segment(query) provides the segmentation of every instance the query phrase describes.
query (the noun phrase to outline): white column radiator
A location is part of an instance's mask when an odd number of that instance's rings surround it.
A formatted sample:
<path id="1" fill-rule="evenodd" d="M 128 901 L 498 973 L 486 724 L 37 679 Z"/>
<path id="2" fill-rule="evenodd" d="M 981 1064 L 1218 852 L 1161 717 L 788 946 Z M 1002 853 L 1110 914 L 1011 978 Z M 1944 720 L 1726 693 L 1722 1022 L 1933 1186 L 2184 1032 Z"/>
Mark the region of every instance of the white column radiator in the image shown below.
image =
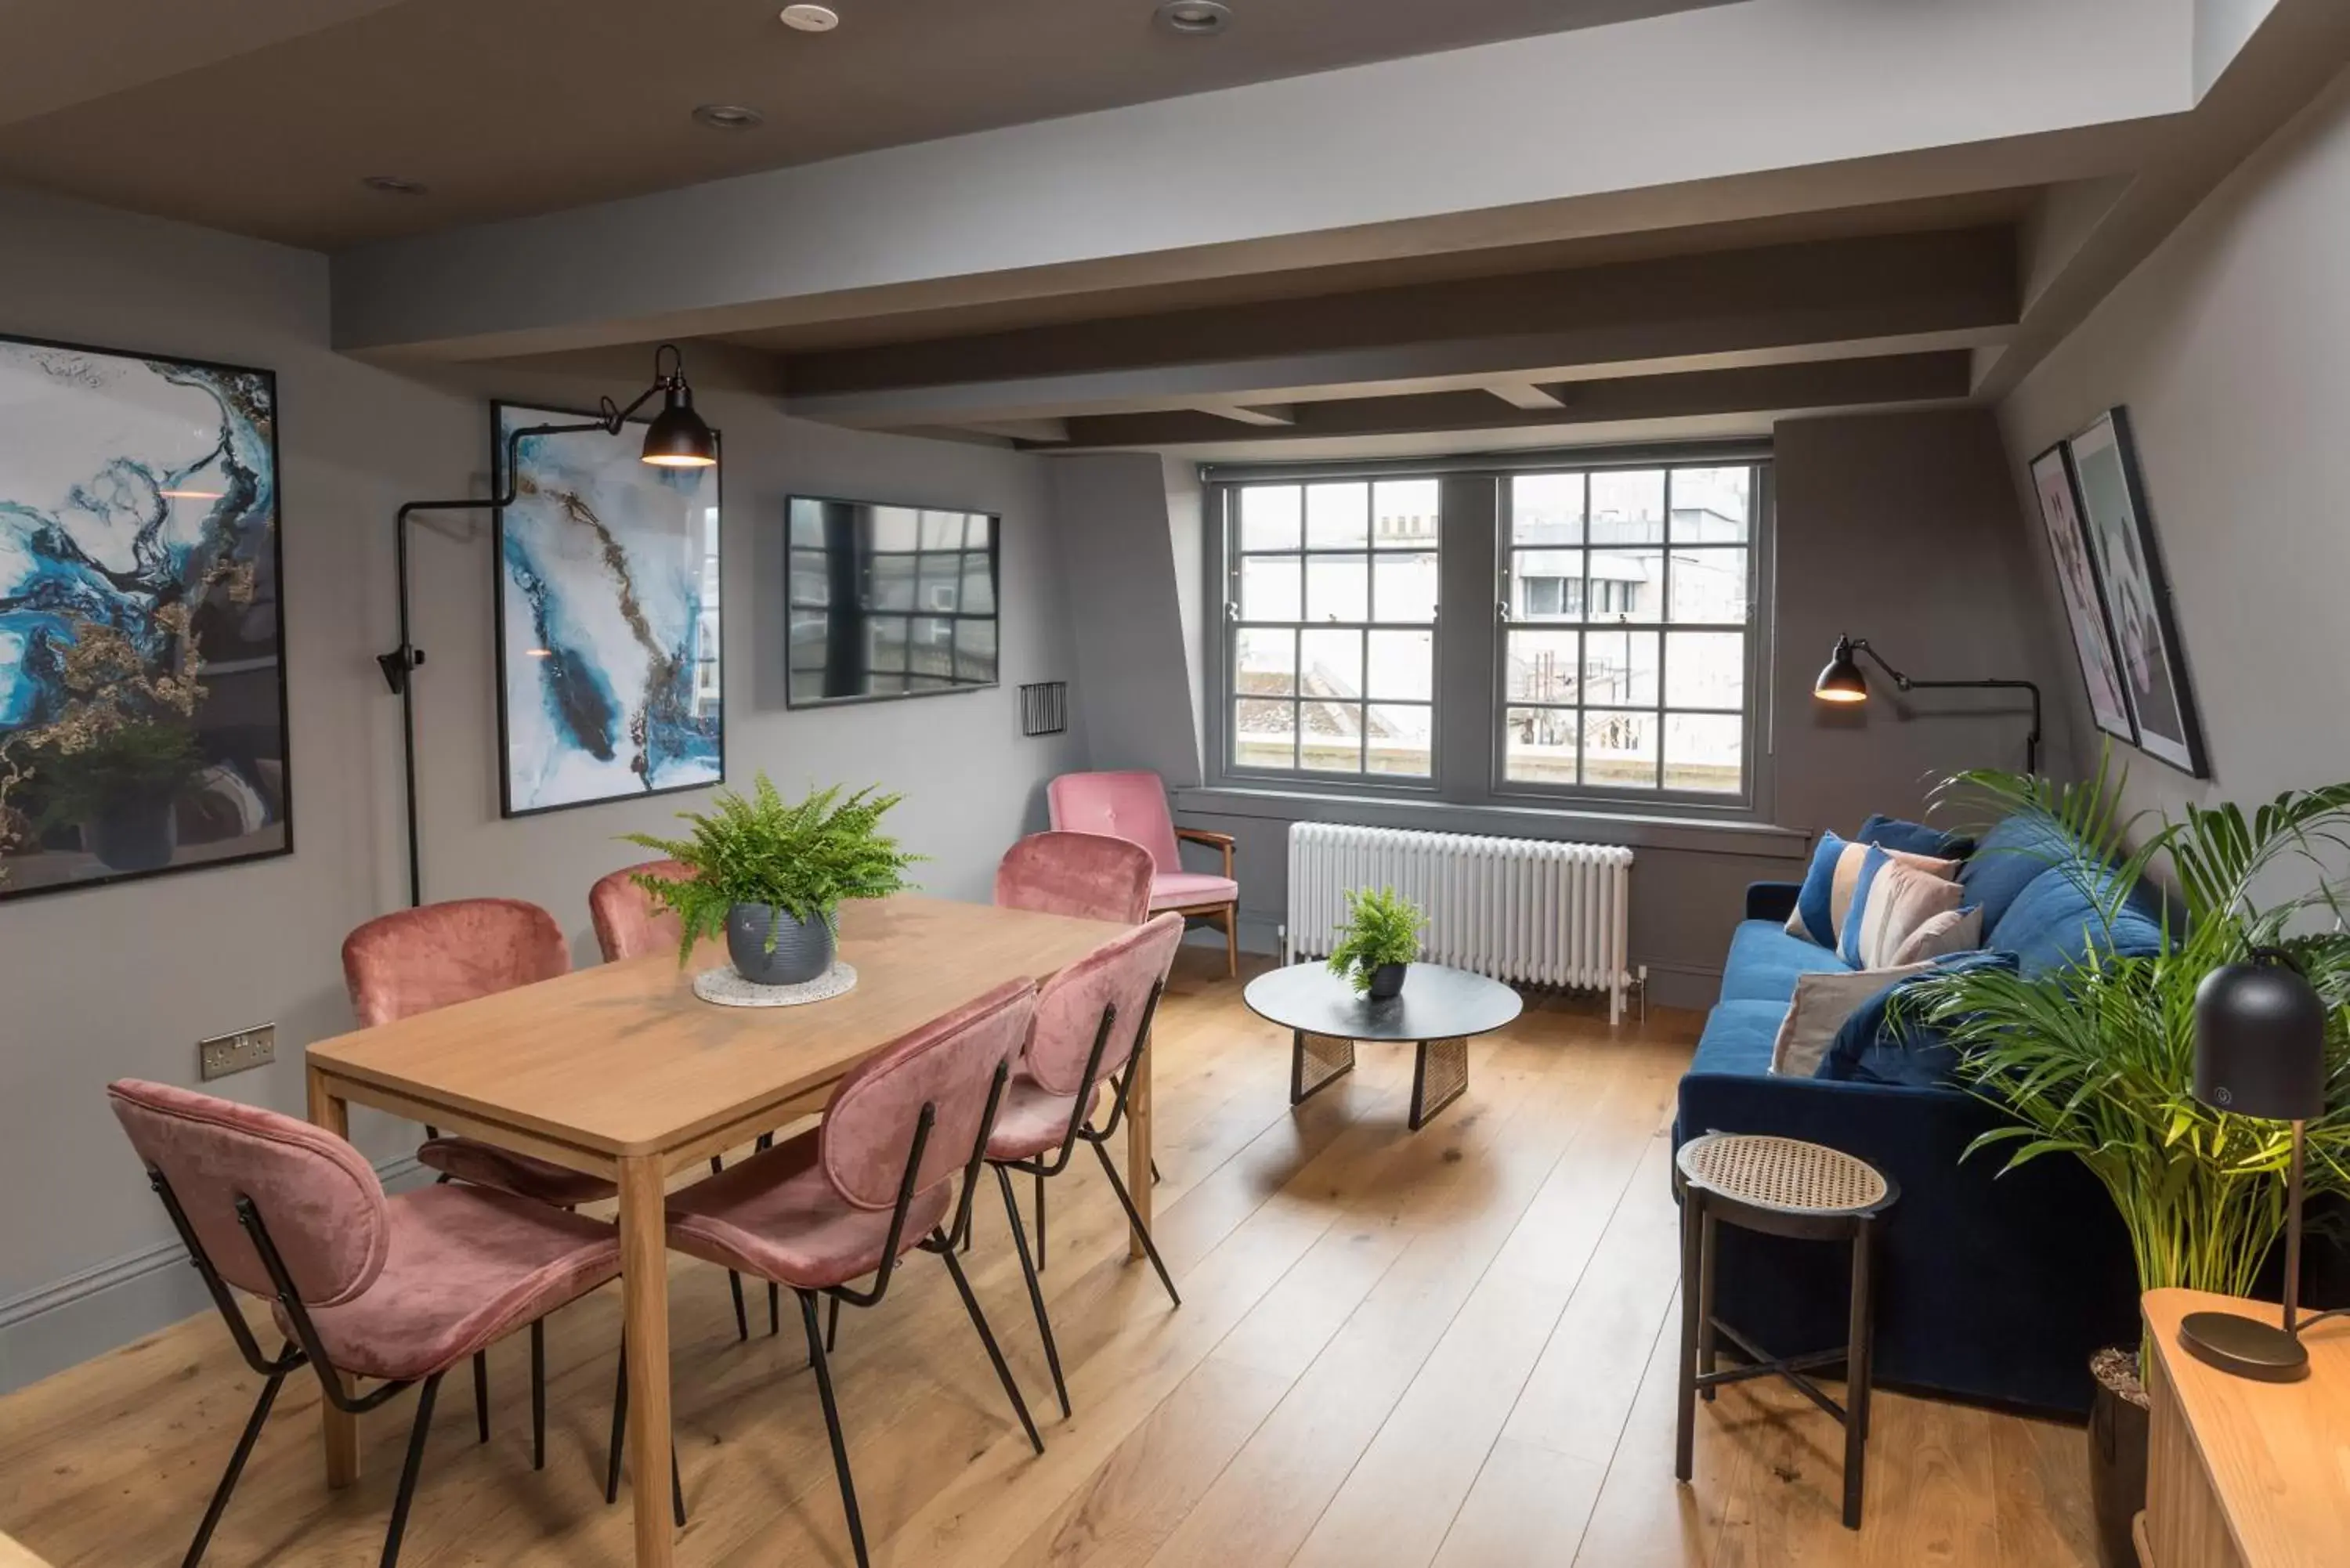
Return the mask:
<path id="1" fill-rule="evenodd" d="M 1419 907 L 1430 919 L 1422 938 L 1423 959 L 1511 981 L 1608 992 L 1611 1024 L 1619 1021 L 1629 982 L 1627 947 L 1628 877 L 1634 857 L 1629 848 L 1315 823 L 1295 823 L 1289 834 L 1287 961 L 1328 955 L 1345 916 L 1344 890 L 1389 888 Z"/>

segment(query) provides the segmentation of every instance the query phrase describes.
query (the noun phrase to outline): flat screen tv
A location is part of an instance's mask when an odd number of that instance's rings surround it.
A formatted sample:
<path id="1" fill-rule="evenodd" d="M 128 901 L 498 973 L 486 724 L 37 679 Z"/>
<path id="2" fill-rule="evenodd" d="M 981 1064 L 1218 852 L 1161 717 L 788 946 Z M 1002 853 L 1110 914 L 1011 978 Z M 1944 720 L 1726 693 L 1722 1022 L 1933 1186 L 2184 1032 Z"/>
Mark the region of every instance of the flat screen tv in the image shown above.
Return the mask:
<path id="1" fill-rule="evenodd" d="M 787 706 L 796 708 L 937 694 L 998 684 L 998 516 L 984 513 L 795 496 L 787 500 L 788 571 Z"/>

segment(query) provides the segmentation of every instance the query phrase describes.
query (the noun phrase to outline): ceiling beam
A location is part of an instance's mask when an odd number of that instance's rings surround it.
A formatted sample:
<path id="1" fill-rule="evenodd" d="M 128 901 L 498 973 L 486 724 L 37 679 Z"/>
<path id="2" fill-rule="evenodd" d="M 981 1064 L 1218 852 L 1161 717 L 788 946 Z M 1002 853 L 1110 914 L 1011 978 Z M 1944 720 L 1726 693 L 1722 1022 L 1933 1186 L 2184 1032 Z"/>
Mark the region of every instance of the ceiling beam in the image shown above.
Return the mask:
<path id="1" fill-rule="evenodd" d="M 1294 407 L 1284 405 L 1248 406 L 1237 403 L 1204 402 L 1197 406 L 1197 411 L 1255 427 L 1279 427 L 1292 425 L 1296 421 Z"/>
<path id="2" fill-rule="evenodd" d="M 1557 395 L 1531 381 L 1498 381 L 1486 386 L 1484 389 L 1512 407 L 1522 410 L 1537 412 L 1565 407 L 1564 402 Z"/>

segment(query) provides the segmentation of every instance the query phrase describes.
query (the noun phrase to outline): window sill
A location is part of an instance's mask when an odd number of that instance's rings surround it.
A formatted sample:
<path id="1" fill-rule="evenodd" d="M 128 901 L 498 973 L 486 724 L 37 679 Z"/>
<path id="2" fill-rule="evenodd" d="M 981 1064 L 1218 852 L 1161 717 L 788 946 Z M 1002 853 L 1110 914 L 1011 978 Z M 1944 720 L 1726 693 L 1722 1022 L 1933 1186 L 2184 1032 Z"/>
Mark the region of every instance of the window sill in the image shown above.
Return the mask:
<path id="1" fill-rule="evenodd" d="M 1422 799 L 1402 799 L 1316 793 L 1304 788 L 1203 786 L 1173 791 L 1175 809 L 1190 815 L 1260 818 L 1282 821 L 1323 820 L 1378 826 L 1618 845 L 1633 847 L 1747 856 L 1778 861 L 1801 861 L 1808 855 L 1812 836 L 1802 831 L 1754 821 L 1647 813 L 1612 812 L 1523 803 L 1473 805 Z"/>

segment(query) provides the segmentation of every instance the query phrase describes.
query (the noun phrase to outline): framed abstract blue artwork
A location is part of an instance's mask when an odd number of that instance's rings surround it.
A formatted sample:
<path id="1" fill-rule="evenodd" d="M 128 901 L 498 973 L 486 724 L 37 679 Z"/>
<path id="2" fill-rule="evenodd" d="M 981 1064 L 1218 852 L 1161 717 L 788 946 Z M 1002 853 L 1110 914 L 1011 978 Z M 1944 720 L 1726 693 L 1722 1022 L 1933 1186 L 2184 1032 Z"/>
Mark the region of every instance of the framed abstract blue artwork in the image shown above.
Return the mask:
<path id="1" fill-rule="evenodd" d="M 519 448 L 515 503 L 496 514 L 496 606 L 503 809 L 509 817 L 709 785 L 723 781 L 724 747 L 721 605 L 722 466 L 664 469 L 640 461 L 641 434 L 625 431 L 615 437 L 594 431 L 525 438 Z M 494 450 L 501 465 L 513 430 L 585 417 L 575 411 L 498 402 L 493 405 Z"/>
<path id="2" fill-rule="evenodd" d="M 13 898 L 289 853 L 292 846 L 281 581 L 276 382 L 270 371 L 0 337 L 0 898 Z"/>

